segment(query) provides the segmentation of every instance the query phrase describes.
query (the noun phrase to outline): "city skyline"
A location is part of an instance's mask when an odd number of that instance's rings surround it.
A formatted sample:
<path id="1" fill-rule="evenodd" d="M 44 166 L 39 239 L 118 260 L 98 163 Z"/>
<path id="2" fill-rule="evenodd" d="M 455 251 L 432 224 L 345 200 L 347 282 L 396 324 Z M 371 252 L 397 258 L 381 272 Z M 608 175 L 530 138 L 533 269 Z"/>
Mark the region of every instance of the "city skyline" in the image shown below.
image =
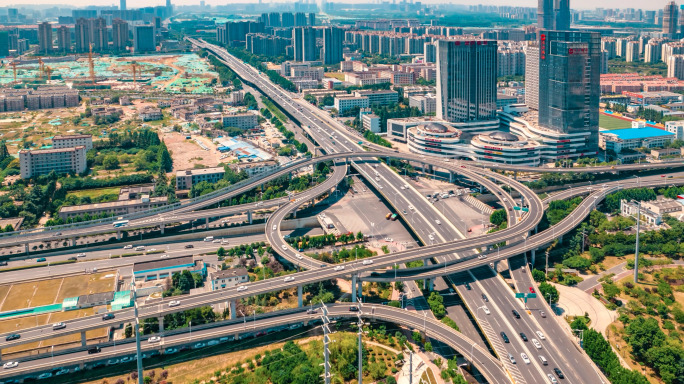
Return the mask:
<path id="1" fill-rule="evenodd" d="M 41 0 L 39 4 L 31 0 L 15 0 L 13 6 L 17 7 L 24 6 L 31 6 L 44 5 L 57 6 L 61 5 L 66 6 L 84 7 L 93 5 L 98 6 L 119 6 L 119 0 L 102 0 L 98 1 L 86 0 L 74 0 L 67 3 L 63 0 Z M 662 9 L 668 1 L 663 0 L 655 2 L 645 2 L 641 0 L 605 0 L 600 3 L 600 8 L 637 8 L 655 10 Z M 505 0 L 490 0 L 485 2 L 482 0 L 456 0 L 447 2 L 450 4 L 467 6 L 482 4 L 498 6 L 503 5 L 529 7 L 537 7 L 537 0 L 523 0 L 519 1 Z M 589 10 L 597 8 L 596 2 L 589 0 L 573 0 L 571 3 L 571 9 L 580 9 Z M 232 1 L 230 0 L 205 0 L 205 4 L 215 6 L 236 3 L 258 3 L 258 0 L 251 1 L 241 0 Z M 200 0 L 175 0 L 172 4 L 179 6 L 199 5 Z M 165 5 L 165 0 L 146 1 L 145 6 Z M 341 3 L 370 3 L 369 1 L 363 0 L 346 0 Z M 426 0 L 422 3 L 431 5 L 445 3 L 437 0 Z M 285 1 L 276 1 L 270 3 L 289 3 Z M 267 4 L 270 2 L 261 2 Z"/>

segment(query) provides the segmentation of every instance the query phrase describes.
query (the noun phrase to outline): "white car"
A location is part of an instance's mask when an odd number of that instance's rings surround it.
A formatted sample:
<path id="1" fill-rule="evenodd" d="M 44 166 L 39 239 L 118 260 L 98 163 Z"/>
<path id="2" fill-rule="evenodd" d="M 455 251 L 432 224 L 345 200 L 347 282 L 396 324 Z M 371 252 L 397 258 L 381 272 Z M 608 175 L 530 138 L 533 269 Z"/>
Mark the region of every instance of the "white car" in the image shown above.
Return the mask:
<path id="1" fill-rule="evenodd" d="M 555 384 L 559 383 L 558 382 L 555 377 L 551 374 L 547 374 L 548 380 L 549 378 L 550 383 Z"/>
<path id="2" fill-rule="evenodd" d="M 169 257 L 168 254 L 164 254 L 160 255 L 160 258 L 168 258 Z"/>
<path id="3" fill-rule="evenodd" d="M 340 271 L 345 269 L 345 267 L 341 265 L 336 266 L 334 267 L 334 271 Z"/>
<path id="4" fill-rule="evenodd" d="M 403 186 L 400 187 L 401 190 L 405 190 L 405 187 Z"/>
<path id="5" fill-rule="evenodd" d="M 148 249 L 147 252 L 152 252 L 156 251 L 156 248 L 150 248 L 152 249 Z"/>
<path id="6" fill-rule="evenodd" d="M 303 256 L 301 254 L 297 253 L 296 256 L 296 258 L 301 260 L 302 258 L 303 260 Z"/>
<path id="7" fill-rule="evenodd" d="M 180 305 L 180 301 L 176 300 L 173 300 L 168 303 L 169 308 L 170 307 L 175 307 Z"/>
<path id="8" fill-rule="evenodd" d="M 429 240 L 434 241 L 434 237 L 431 233 L 429 236 Z"/>
<path id="9" fill-rule="evenodd" d="M 246 286 L 239 286 L 237 289 L 238 292 L 247 290 L 249 288 Z"/>
<path id="10" fill-rule="evenodd" d="M 125 246 L 124 245 L 123 249 L 131 249 L 134 247 L 130 244 Z"/>
<path id="11" fill-rule="evenodd" d="M 282 245 L 282 249 L 285 250 L 287 250 L 287 246 L 286 245 Z"/>
<path id="12" fill-rule="evenodd" d="M 484 306 L 482 307 L 485 314 L 488 315 L 490 314 L 490 309 L 489 311 L 488 307 Z"/>
<path id="13" fill-rule="evenodd" d="M 434 221 L 437 223 L 435 224 L 441 225 L 441 221 L 438 219 Z"/>
<path id="14" fill-rule="evenodd" d="M 525 353 L 521 353 L 521 357 L 523 361 L 527 364 L 530 364 L 531 362 L 531 361 Z"/>
<path id="15" fill-rule="evenodd" d="M 532 339 L 532 342 L 537 349 L 541 349 L 542 347 L 540 343 L 537 339 Z"/>
<path id="16" fill-rule="evenodd" d="M 220 243 L 223 241 L 220 239 L 217 239 L 213 240 L 213 243 Z"/>
<path id="17" fill-rule="evenodd" d="M 409 205 L 408 207 L 410 210 L 414 210 L 414 209 L 413 205 Z"/>
<path id="18" fill-rule="evenodd" d="M 3 368 L 6 369 L 17 367 L 19 363 L 15 361 L 16 362 L 8 362 L 3 365 Z"/>
<path id="19" fill-rule="evenodd" d="M 508 355 L 509 359 L 512 364 L 516 364 L 516 361 L 513 355 L 509 353 Z"/>
<path id="20" fill-rule="evenodd" d="M 541 331 L 536 331 L 536 333 L 539 337 L 541 340 L 545 340 L 546 339 L 544 335 Z"/>
<path id="21" fill-rule="evenodd" d="M 274 232 L 277 228 L 277 225 L 273 225 L 272 229 Z"/>
<path id="22" fill-rule="evenodd" d="M 368 265 L 373 264 L 373 260 L 365 260 L 361 263 L 364 265 Z"/>
<path id="23" fill-rule="evenodd" d="M 148 343 L 154 343 L 159 342 L 161 341 L 161 337 L 157 336 L 153 336 L 148 339 Z"/>
<path id="24" fill-rule="evenodd" d="M 393 240 L 393 239 L 389 237 L 385 237 L 384 240 L 388 242 L 392 242 Z"/>
<path id="25" fill-rule="evenodd" d="M 86 254 L 84 253 L 79 253 L 78 252 L 77 257 L 86 257 Z"/>
<path id="26" fill-rule="evenodd" d="M 295 278 L 291 276 L 288 276 L 284 278 L 284 281 L 287 282 L 294 281 L 295 279 Z"/>

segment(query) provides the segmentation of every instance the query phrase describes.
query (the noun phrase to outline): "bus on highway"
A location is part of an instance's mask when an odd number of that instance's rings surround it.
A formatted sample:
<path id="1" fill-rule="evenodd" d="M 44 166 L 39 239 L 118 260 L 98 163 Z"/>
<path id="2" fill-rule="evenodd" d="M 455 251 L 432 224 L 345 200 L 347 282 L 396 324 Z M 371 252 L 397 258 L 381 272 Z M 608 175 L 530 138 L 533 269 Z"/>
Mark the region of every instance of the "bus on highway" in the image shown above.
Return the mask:
<path id="1" fill-rule="evenodd" d="M 125 227 L 129 224 L 129 220 L 118 220 L 120 221 L 116 221 L 113 223 L 113 227 L 117 228 L 121 227 Z"/>

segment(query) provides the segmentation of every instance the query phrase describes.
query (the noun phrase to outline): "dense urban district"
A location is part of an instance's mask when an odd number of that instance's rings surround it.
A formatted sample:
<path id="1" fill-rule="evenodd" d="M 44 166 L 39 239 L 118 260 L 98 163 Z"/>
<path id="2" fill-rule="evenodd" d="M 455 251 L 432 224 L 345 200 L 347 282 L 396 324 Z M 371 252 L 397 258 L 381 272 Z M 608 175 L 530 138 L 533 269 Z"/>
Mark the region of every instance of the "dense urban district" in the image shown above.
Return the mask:
<path id="1" fill-rule="evenodd" d="M 537 7 L 386 0 L 368 3 L 320 1 L 230 3 L 201 1 L 159 5 L 124 0 L 87 5 L 0 4 L 0 384 L 34 382 L 108 384 L 353 384 L 543 383 L 684 384 L 684 3 L 642 3 L 636 8 L 574 9 L 568 0 L 539 0 Z"/>

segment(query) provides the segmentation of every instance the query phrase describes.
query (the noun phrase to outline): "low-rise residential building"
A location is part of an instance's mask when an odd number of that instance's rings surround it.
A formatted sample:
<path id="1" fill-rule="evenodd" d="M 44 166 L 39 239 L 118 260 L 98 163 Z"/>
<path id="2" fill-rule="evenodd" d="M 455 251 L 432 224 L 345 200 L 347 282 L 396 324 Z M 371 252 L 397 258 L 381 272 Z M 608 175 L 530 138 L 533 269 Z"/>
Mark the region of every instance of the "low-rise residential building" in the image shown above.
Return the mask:
<path id="1" fill-rule="evenodd" d="M 80 173 L 85 172 L 87 168 L 86 155 L 86 146 L 78 146 L 69 148 L 58 148 L 39 150 L 20 150 L 19 153 L 21 177 L 25 179 L 41 175 L 47 174 L 53 171 L 59 174 L 68 173 Z"/>
<path id="2" fill-rule="evenodd" d="M 627 217 L 632 217 L 636 218 L 638 215 L 642 221 L 654 226 L 662 224 L 662 215 L 659 214 L 653 211 L 648 208 L 642 203 L 640 209 L 637 202 L 622 199 L 620 203 L 621 215 Z"/>
<path id="3" fill-rule="evenodd" d="M 249 277 L 247 269 L 243 268 L 233 268 L 214 272 L 209 274 L 211 284 L 210 286 L 212 291 L 234 287 L 241 283 L 245 283 L 249 282 Z"/>
<path id="4" fill-rule="evenodd" d="M 665 130 L 670 133 L 674 134 L 674 139 L 678 139 L 680 140 L 684 139 L 684 120 L 679 120 L 677 121 L 669 121 L 665 123 Z"/>
<path id="5" fill-rule="evenodd" d="M 387 105 L 394 104 L 398 102 L 398 94 L 396 91 L 388 90 L 380 90 L 376 91 L 368 90 L 361 90 L 355 92 L 355 97 L 367 97 L 369 105 L 375 106 L 380 105 Z"/>
<path id="6" fill-rule="evenodd" d="M 92 135 L 78 134 L 72 135 L 57 135 L 52 138 L 53 149 L 71 148 L 73 147 L 84 146 L 86 151 L 88 151 L 93 148 L 92 139 Z"/>
<path id="7" fill-rule="evenodd" d="M 0 89 L 0 112 L 21 111 L 25 109 L 33 110 L 53 108 L 65 108 L 78 106 L 80 102 L 78 90 L 69 88 L 65 86 L 43 86 L 36 89 L 24 89 L 4 88 Z"/>
<path id="8" fill-rule="evenodd" d="M 177 272 L 179 273 L 185 270 L 204 276 L 206 275 L 206 266 L 201 259 L 197 260 L 190 254 L 185 256 L 171 257 L 167 258 L 144 261 L 134 263 L 133 268 L 133 272 L 136 281 L 147 281 L 164 279 L 170 277 Z"/>
<path id="9" fill-rule="evenodd" d="M 651 155 L 654 159 L 658 160 L 668 156 L 673 156 L 677 157 L 682 156 L 682 148 L 664 148 L 662 149 L 655 149 L 651 150 Z"/>
<path id="10" fill-rule="evenodd" d="M 58 214 L 62 220 L 67 220 L 71 218 L 89 215 L 93 217 L 103 214 L 110 216 L 119 216 L 147 210 L 168 204 L 168 199 L 166 196 L 154 197 L 149 197 L 149 195 L 142 195 L 139 199 L 118 200 L 118 201 L 78 205 L 61 207 Z"/>
<path id="11" fill-rule="evenodd" d="M 278 168 L 278 162 L 274 160 L 270 160 L 268 161 L 253 162 L 243 163 L 239 163 L 236 168 L 238 172 L 244 171 L 249 177 L 264 173 L 269 172 Z"/>
<path id="12" fill-rule="evenodd" d="M 362 123 L 364 130 L 368 130 L 374 133 L 378 133 L 382 131 L 381 130 L 380 117 L 372 113 L 368 114 L 362 114 Z"/>
<path id="13" fill-rule="evenodd" d="M 162 110 L 159 108 L 153 107 L 149 107 L 144 109 L 143 109 L 139 112 L 139 116 L 142 121 L 150 121 L 161 120 L 163 117 Z"/>
<path id="14" fill-rule="evenodd" d="M 369 103 L 369 98 L 367 97 L 345 96 L 341 95 L 335 97 L 334 102 L 334 106 L 337 110 L 340 116 L 344 116 L 350 111 L 355 108 L 368 108 L 370 104 Z"/>
<path id="15" fill-rule="evenodd" d="M 225 170 L 223 167 L 212 167 L 210 168 L 179 170 L 176 174 L 176 189 L 180 190 L 191 189 L 193 185 L 203 181 L 211 183 L 215 183 L 224 178 Z"/>
<path id="16" fill-rule="evenodd" d="M 97 107 L 92 107 L 91 110 L 91 115 L 94 117 L 120 116 L 124 115 L 123 114 L 123 110 L 121 108 L 104 106 L 99 106 Z"/>
<path id="17" fill-rule="evenodd" d="M 417 95 L 409 97 L 409 106 L 417 108 L 424 114 L 432 114 L 436 113 L 437 99 L 436 95 L 430 94 L 426 94 L 424 95 Z"/>
<path id="18" fill-rule="evenodd" d="M 319 81 L 323 79 L 323 68 L 317 67 L 315 68 L 299 66 L 294 66 L 290 68 L 290 74 L 292 77 L 304 79 L 317 80 Z"/>
<path id="19" fill-rule="evenodd" d="M 239 113 L 223 114 L 221 119 L 224 127 L 234 127 L 245 130 L 254 129 L 258 124 L 258 118 L 256 114 L 246 112 L 244 113 Z"/>
<path id="20" fill-rule="evenodd" d="M 664 147 L 674 139 L 675 135 L 664 130 L 650 127 L 642 128 L 631 128 L 599 131 L 599 147 L 604 150 L 613 150 L 617 155 L 624 149 L 651 148 Z"/>

